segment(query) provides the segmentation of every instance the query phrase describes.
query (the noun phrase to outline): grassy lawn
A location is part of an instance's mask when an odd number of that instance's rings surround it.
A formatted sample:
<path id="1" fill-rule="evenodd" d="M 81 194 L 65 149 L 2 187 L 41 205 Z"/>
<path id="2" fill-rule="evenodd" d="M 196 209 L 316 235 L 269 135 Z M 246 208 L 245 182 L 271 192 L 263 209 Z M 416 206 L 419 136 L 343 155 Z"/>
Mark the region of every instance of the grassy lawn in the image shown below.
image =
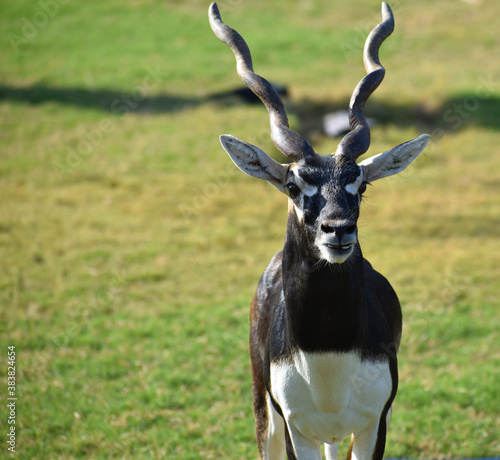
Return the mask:
<path id="1" fill-rule="evenodd" d="M 1 2 L 0 67 L 0 327 L 2 366 L 0 429 L 8 431 L 6 402 L 7 346 L 16 346 L 16 455 L 19 459 L 139 459 L 257 459 L 251 403 L 250 366 L 247 345 L 249 304 L 259 277 L 273 254 L 281 248 L 285 232 L 286 199 L 272 188 L 239 172 L 219 146 L 218 134 L 229 133 L 253 143 L 280 159 L 269 138 L 266 109 L 216 94 L 239 87 L 232 53 L 212 35 L 206 15 L 209 1 L 82 1 L 42 0 L 38 2 Z M 387 71 L 386 80 L 368 103 L 367 114 L 379 121 L 372 131 L 372 155 L 427 131 L 434 138 L 419 160 L 405 174 L 379 182 L 368 191 L 359 227 L 364 255 L 393 283 L 403 305 L 404 334 L 400 357 L 400 381 L 386 451 L 387 457 L 435 458 L 495 456 L 500 451 L 499 246 L 500 208 L 500 40 L 496 32 L 500 3 L 476 1 L 392 2 L 397 27 L 380 54 Z M 379 2 L 277 1 L 272 2 L 224 0 L 219 4 L 224 20 L 244 34 L 253 52 L 256 71 L 290 89 L 288 104 L 292 126 L 308 137 L 318 152 L 327 155 L 337 143 L 321 134 L 321 115 L 346 106 L 353 88 L 363 74 L 361 51 L 366 34 L 380 20 Z M 0 446 L 0 457 L 9 458 L 5 438 Z"/>

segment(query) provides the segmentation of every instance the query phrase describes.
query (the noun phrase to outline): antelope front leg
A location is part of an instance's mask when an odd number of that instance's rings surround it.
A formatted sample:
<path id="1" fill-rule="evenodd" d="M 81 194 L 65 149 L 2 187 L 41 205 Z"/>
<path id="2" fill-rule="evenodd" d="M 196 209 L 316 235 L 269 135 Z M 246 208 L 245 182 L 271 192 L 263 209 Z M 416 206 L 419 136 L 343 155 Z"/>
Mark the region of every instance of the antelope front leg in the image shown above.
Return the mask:
<path id="1" fill-rule="evenodd" d="M 285 430 L 285 425 L 282 416 L 274 409 L 268 394 L 267 399 L 267 406 L 268 424 L 266 436 L 264 441 L 262 444 L 263 460 L 281 460 L 285 458 L 285 438 L 284 434 Z"/>
<path id="2" fill-rule="evenodd" d="M 385 421 L 386 421 L 384 433 L 379 433 L 380 427 L 378 425 L 365 430 L 356 436 L 354 436 L 354 440 L 352 452 L 352 460 L 362 460 L 367 459 L 382 460 L 385 447 L 386 439 L 389 423 L 391 418 L 392 408 L 389 408 Z M 378 455 L 374 455 L 376 451 Z M 381 439 L 379 439 L 379 434 L 380 434 Z"/>
<path id="3" fill-rule="evenodd" d="M 354 440 L 352 454 L 352 460 L 382 460 L 383 456 L 383 448 L 381 453 L 377 452 L 378 455 L 375 455 L 377 444 L 377 440 L 378 426 L 374 428 L 371 427 L 358 434 L 354 436 Z M 385 444 L 385 433 L 383 443 Z"/>
<path id="4" fill-rule="evenodd" d="M 321 446 L 318 444 L 311 441 L 305 437 L 297 430 L 289 427 L 288 430 L 290 436 L 287 439 L 287 454 L 289 460 L 322 460 Z M 288 443 L 291 439 L 291 445 Z"/>
<path id="5" fill-rule="evenodd" d="M 325 452 L 326 460 L 337 460 L 338 452 L 338 445 L 339 444 L 336 443 L 332 444 L 325 444 Z"/>

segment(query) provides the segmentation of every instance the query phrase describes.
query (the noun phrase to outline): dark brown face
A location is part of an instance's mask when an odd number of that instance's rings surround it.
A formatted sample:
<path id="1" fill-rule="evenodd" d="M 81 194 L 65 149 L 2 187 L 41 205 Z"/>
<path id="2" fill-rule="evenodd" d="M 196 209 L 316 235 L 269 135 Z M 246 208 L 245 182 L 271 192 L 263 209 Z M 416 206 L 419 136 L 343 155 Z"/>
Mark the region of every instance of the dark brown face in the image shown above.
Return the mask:
<path id="1" fill-rule="evenodd" d="M 284 191 L 288 194 L 290 201 L 290 212 L 297 223 L 297 231 L 301 232 L 304 245 L 310 253 L 310 257 L 332 263 L 339 264 L 345 262 L 352 254 L 357 242 L 357 224 L 362 194 L 366 189 L 363 171 L 352 158 L 341 155 L 324 157 L 320 156 L 309 158 L 307 162 L 302 161 L 290 167 Z"/>

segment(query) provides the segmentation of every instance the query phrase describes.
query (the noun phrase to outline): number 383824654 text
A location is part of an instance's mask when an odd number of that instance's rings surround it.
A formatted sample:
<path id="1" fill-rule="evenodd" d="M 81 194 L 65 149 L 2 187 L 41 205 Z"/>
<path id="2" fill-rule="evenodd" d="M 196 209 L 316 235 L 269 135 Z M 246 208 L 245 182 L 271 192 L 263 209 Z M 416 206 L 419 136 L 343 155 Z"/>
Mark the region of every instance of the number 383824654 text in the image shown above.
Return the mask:
<path id="1" fill-rule="evenodd" d="M 15 452 L 16 446 L 16 404 L 17 400 L 16 391 L 16 355 L 15 346 L 8 346 L 7 357 L 7 407 L 8 411 L 7 420 L 8 425 L 7 440 L 8 450 L 11 452 Z"/>

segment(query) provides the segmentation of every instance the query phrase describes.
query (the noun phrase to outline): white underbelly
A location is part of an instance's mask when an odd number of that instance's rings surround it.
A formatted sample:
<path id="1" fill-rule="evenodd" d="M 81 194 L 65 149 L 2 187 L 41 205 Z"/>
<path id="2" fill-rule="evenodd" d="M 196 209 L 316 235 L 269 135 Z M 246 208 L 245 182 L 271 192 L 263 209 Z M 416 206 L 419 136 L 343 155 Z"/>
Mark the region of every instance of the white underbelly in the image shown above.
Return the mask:
<path id="1" fill-rule="evenodd" d="M 392 391 L 392 381 L 388 361 L 362 361 L 359 354 L 353 352 L 345 353 L 307 353 L 299 351 L 289 360 L 271 364 L 271 392 L 273 397 L 280 406 L 287 423 L 300 432 L 309 439 L 327 443 L 339 441 L 352 433 L 356 434 L 371 425 L 378 422 L 381 413 Z"/>

